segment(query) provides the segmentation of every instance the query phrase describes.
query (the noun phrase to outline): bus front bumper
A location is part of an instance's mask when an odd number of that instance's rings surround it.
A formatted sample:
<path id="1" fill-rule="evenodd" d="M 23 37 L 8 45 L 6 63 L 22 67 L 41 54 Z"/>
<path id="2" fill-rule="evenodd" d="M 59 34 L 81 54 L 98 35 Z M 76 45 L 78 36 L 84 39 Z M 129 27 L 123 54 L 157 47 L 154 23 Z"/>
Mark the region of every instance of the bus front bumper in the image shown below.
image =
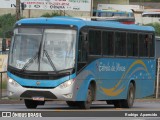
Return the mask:
<path id="1" fill-rule="evenodd" d="M 7 91 L 7 93 L 9 98 L 20 99 L 31 99 L 35 100 L 33 99 L 38 98 L 41 100 L 44 99 L 45 101 L 50 100 L 58 100 L 71 101 L 75 101 L 75 97 L 74 82 L 72 84 L 72 82 L 70 79 L 69 82 L 65 84 L 63 83 L 60 85 L 52 89 L 50 89 L 44 88 L 46 89 L 40 88 L 32 88 L 24 87 L 22 86 L 12 79 L 9 79 L 8 81 L 7 88 L 8 86 Z M 67 85 L 68 83 L 68 86 L 65 85 Z"/>

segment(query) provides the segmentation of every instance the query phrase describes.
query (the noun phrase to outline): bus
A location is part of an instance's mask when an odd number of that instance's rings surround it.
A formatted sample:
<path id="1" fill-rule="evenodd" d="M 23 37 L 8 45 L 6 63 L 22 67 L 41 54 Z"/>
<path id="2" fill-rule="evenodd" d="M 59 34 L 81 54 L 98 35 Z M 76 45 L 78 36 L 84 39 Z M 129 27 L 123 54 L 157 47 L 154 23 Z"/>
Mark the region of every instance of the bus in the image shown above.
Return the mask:
<path id="1" fill-rule="evenodd" d="M 155 82 L 155 74 L 156 64 L 154 48 L 155 46 L 155 30 L 150 26 L 128 25 L 117 22 L 105 21 L 88 21 L 77 18 L 67 17 L 60 17 L 46 18 L 31 18 L 19 20 L 14 26 L 13 35 L 11 43 L 8 64 L 8 97 L 24 100 L 26 108 L 37 108 L 38 105 L 44 105 L 46 101 L 65 101 L 70 106 L 74 106 L 83 109 L 90 109 L 91 105 L 93 101 L 106 101 L 106 104 L 112 104 L 117 108 L 130 108 L 133 106 L 135 98 L 141 98 L 152 95 L 154 94 Z"/>
<path id="2" fill-rule="evenodd" d="M 138 5 L 126 5 L 110 4 L 98 4 L 97 6 L 97 10 L 93 10 L 93 16 L 100 17 L 96 19 L 93 20 L 107 20 L 108 22 L 108 19 L 113 21 L 117 21 L 125 24 L 135 24 L 135 21 L 134 10 L 140 9 L 140 6 Z"/>
<path id="3" fill-rule="evenodd" d="M 156 12 L 143 12 L 142 15 L 142 19 L 140 20 L 143 24 L 147 24 L 151 23 L 160 22 L 160 12 L 156 11 L 158 12 L 154 11 Z"/>
<path id="4" fill-rule="evenodd" d="M 115 11 L 111 10 L 113 11 L 109 10 L 94 10 L 93 12 L 93 16 L 95 16 L 98 18 L 93 18 L 93 20 L 100 21 L 108 21 L 108 20 L 112 21 L 116 21 L 120 22 L 124 24 L 135 24 L 135 19 L 134 14 L 133 12 L 119 11 Z"/>
<path id="5" fill-rule="evenodd" d="M 142 15 L 142 17 L 149 17 L 160 18 L 160 12 L 143 12 Z"/>

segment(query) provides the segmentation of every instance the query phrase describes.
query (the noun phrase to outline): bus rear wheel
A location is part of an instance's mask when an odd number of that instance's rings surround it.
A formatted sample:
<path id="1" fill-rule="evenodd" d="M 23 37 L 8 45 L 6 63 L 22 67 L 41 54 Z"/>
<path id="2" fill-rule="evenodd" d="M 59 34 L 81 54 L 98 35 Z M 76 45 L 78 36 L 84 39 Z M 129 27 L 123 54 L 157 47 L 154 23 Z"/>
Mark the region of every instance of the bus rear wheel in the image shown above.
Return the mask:
<path id="1" fill-rule="evenodd" d="M 82 109 L 90 109 L 90 107 L 94 98 L 94 88 L 90 85 L 87 92 L 87 97 L 86 101 L 83 101 L 79 102 L 79 107 Z"/>
<path id="2" fill-rule="evenodd" d="M 130 83 L 127 95 L 127 99 L 123 100 L 114 100 L 113 103 L 115 108 L 131 108 L 133 105 L 135 97 L 135 88 L 133 84 L 134 83 Z"/>
<path id="3" fill-rule="evenodd" d="M 122 101 L 122 107 L 125 108 L 131 108 L 133 105 L 135 97 L 135 88 L 133 84 L 134 83 L 130 83 L 127 95 L 127 99 Z"/>

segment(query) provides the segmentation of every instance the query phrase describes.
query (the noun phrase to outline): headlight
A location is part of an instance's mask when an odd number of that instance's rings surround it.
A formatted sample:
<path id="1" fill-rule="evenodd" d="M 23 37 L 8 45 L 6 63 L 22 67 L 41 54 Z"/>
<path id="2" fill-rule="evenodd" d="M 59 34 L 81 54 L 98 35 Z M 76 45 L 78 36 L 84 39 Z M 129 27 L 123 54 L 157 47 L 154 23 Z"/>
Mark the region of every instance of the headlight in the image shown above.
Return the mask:
<path id="1" fill-rule="evenodd" d="M 8 82 L 15 87 L 18 87 L 19 85 L 17 82 L 10 78 L 9 78 Z"/>
<path id="2" fill-rule="evenodd" d="M 73 79 L 69 80 L 61 84 L 60 87 L 62 89 L 68 87 L 73 84 L 73 83 L 75 80 L 76 79 Z"/>

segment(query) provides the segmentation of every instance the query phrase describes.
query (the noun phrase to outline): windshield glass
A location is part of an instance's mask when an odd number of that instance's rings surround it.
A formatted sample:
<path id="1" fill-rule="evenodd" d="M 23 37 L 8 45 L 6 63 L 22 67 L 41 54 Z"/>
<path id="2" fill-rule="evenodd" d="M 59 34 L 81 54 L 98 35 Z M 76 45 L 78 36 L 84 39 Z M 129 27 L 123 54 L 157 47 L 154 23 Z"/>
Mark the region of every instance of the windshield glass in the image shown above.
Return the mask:
<path id="1" fill-rule="evenodd" d="M 76 31 L 72 30 L 53 29 L 46 29 L 44 32 L 44 42 L 42 54 L 41 59 L 41 71 L 50 71 L 54 69 L 54 67 L 55 67 L 57 71 L 66 69 L 73 68 L 74 67 L 75 59 L 75 45 L 76 35 Z M 51 59 L 51 61 L 48 60 Z"/>
<path id="2" fill-rule="evenodd" d="M 65 30 L 59 29 L 36 29 L 23 28 L 16 30 L 15 29 L 15 34 L 14 39 L 11 44 L 11 50 L 10 54 L 9 65 L 16 68 L 21 70 L 38 71 L 58 71 L 73 68 L 75 63 L 75 49 L 76 31 L 74 30 L 69 30 L 63 29 Z"/>

